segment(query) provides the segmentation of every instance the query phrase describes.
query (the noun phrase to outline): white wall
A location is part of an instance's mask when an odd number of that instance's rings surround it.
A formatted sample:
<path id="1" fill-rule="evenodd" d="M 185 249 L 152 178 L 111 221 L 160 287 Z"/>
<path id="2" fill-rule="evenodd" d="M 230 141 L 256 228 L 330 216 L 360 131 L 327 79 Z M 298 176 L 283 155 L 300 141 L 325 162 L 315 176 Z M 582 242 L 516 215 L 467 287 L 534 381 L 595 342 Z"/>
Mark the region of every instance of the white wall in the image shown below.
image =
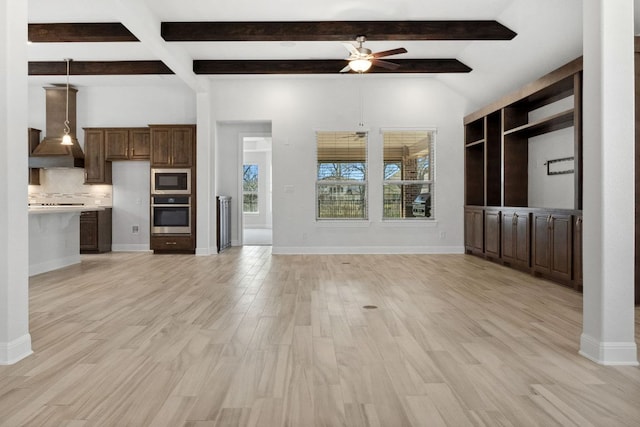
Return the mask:
<path id="1" fill-rule="evenodd" d="M 215 122 L 230 122 L 242 120 L 272 121 L 273 169 L 273 237 L 275 253 L 404 252 L 463 252 L 463 116 L 467 103 L 462 97 L 430 77 L 350 76 L 333 77 L 226 79 L 212 80 L 212 112 Z M 370 220 L 362 222 L 321 223 L 315 221 L 315 130 L 357 130 L 361 112 L 365 123 L 364 129 L 369 131 L 369 186 Z M 382 153 L 381 128 L 426 128 L 437 128 L 436 162 L 435 222 L 382 222 Z M 237 138 L 219 126 L 217 138 L 219 189 L 229 192 L 237 188 L 233 178 L 239 173 L 228 169 L 237 163 Z"/>
<path id="2" fill-rule="evenodd" d="M 575 174 L 547 175 L 547 169 L 546 162 L 550 160 L 574 157 L 574 128 L 572 127 L 529 139 L 528 198 L 530 207 L 542 207 L 574 209 L 574 195 L 575 189 L 574 184 Z"/>
<path id="3" fill-rule="evenodd" d="M 150 247 L 150 166 L 148 161 L 118 161 L 112 163 L 113 173 L 113 192 L 112 231 L 112 250 L 117 251 L 148 251 Z M 132 229 L 135 225 L 138 229 L 137 233 Z"/>
<path id="4" fill-rule="evenodd" d="M 150 124 L 191 124 L 196 122 L 196 106 L 195 95 L 187 86 L 177 85 L 165 86 L 142 86 L 138 87 L 126 86 L 90 87 L 77 86 L 77 137 L 82 147 L 84 147 L 84 140 L 83 127 L 131 127 L 146 126 Z M 42 137 L 46 137 L 45 92 L 42 87 L 31 85 L 29 89 L 29 127 L 37 128 L 42 130 Z M 73 76 L 70 83 L 73 85 Z"/>
<path id="5" fill-rule="evenodd" d="M 528 201 L 530 207 L 540 207 L 574 209 L 575 174 L 547 175 L 547 169 L 546 162 L 550 160 L 566 158 L 575 156 L 574 143 L 574 127 L 548 133 L 529 139 L 528 150 Z M 574 96 L 570 96 L 537 109 L 528 114 L 529 122 L 537 121 L 568 110 L 574 107 Z"/>

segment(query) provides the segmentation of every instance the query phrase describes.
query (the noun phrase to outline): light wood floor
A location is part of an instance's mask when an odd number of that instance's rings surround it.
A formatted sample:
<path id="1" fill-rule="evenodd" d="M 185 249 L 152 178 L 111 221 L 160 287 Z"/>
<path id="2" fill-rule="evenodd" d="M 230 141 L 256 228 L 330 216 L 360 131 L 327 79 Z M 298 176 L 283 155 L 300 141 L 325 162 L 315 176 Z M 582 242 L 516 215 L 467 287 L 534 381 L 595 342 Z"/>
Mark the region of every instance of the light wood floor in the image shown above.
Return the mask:
<path id="1" fill-rule="evenodd" d="M 581 323 L 581 296 L 572 290 L 466 255 L 427 255 L 271 256 L 269 247 L 233 248 L 217 256 L 204 257 L 118 253 L 83 257 L 82 264 L 31 278 L 31 330 L 35 354 L 13 366 L 0 366 L 0 425 L 5 426 L 311 426 L 636 426 L 640 425 L 640 368 L 600 366 L 577 355 Z"/>

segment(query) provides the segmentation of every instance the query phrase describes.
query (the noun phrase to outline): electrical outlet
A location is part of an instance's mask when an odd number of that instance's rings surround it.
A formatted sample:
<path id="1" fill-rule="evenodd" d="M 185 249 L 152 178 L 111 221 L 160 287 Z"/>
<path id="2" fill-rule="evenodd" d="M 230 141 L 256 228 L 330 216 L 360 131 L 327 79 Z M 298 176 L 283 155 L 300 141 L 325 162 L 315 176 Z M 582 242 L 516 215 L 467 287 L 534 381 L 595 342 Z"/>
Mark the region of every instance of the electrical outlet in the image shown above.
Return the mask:
<path id="1" fill-rule="evenodd" d="M 139 231 L 139 226 L 137 225 L 133 225 L 132 228 L 132 232 L 133 234 L 137 234 Z"/>
<path id="2" fill-rule="evenodd" d="M 446 237 L 446 233 L 445 231 L 441 231 L 439 235 L 440 237 L 440 239 L 445 239 Z"/>

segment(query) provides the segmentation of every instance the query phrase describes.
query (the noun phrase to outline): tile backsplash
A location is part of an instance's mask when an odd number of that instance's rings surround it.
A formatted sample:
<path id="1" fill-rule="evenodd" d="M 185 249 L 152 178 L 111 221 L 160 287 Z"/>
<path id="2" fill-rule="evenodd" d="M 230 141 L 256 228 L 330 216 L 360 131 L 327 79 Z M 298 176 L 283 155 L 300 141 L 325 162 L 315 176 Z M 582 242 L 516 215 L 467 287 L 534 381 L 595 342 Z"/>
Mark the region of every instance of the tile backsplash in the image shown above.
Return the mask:
<path id="1" fill-rule="evenodd" d="M 86 205 L 112 206 L 112 185 L 90 185 L 84 184 L 84 169 L 78 168 L 71 169 L 40 169 L 40 185 L 29 185 L 29 203 L 83 203 Z"/>

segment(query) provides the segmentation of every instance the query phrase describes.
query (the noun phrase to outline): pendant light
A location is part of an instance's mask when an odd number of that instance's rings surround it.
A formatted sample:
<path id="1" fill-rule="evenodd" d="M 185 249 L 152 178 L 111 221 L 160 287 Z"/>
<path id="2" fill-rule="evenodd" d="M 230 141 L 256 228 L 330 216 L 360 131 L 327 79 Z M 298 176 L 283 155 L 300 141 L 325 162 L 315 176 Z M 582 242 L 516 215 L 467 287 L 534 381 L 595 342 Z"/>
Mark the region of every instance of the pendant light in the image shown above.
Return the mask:
<path id="1" fill-rule="evenodd" d="M 65 58 L 66 64 L 66 114 L 64 124 L 65 127 L 64 132 L 62 139 L 61 145 L 65 145 L 69 146 L 73 145 L 70 133 L 69 120 L 69 84 L 70 64 L 71 58 Z"/>

